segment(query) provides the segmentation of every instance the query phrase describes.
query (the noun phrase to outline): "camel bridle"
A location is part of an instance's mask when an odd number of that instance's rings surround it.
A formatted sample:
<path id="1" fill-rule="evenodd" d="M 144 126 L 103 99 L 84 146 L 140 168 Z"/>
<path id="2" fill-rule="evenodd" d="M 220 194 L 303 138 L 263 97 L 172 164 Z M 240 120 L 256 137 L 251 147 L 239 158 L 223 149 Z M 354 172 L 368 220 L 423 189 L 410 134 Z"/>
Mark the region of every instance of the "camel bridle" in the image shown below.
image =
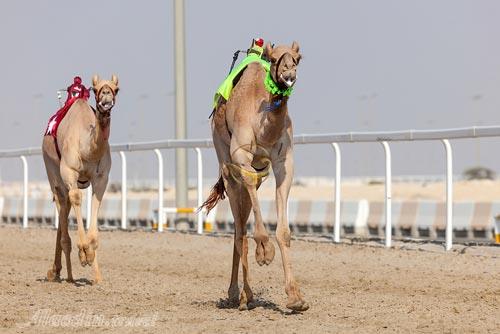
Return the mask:
<path id="1" fill-rule="evenodd" d="M 281 63 L 284 58 L 285 55 L 290 55 L 293 61 L 294 65 L 297 65 L 297 61 L 290 52 L 284 52 L 278 59 L 275 64 L 273 61 L 270 62 L 272 63 L 276 66 L 275 70 L 273 74 L 273 79 L 277 85 L 283 85 L 278 81 L 279 75 L 278 77 L 278 73 L 280 66 Z"/>

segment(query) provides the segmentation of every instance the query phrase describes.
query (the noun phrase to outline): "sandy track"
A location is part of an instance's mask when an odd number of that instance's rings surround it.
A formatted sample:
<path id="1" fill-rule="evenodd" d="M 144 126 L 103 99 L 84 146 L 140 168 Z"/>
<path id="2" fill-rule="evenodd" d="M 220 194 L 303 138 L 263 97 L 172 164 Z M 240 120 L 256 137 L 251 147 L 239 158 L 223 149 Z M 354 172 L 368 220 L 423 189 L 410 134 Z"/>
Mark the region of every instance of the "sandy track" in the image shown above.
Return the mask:
<path id="1" fill-rule="evenodd" d="M 88 332 L 90 327 L 51 327 L 47 319 L 52 319 L 57 324 L 57 316 L 97 315 L 111 321 L 119 317 L 153 317 L 153 327 L 135 327 L 101 328 L 109 331 L 161 333 L 168 332 L 284 332 L 288 333 L 345 332 L 498 332 L 500 325 L 500 247 L 457 247 L 456 251 L 445 253 L 439 245 L 396 244 L 396 249 L 386 250 L 373 243 L 336 245 L 295 240 L 292 244 L 294 271 L 312 309 L 302 314 L 290 314 L 285 307 L 284 281 L 279 253 L 270 267 L 259 267 L 255 261 L 253 240 L 250 249 L 251 284 L 257 296 L 256 308 L 242 313 L 219 300 L 225 298 L 229 280 L 232 245 L 232 238 L 203 236 L 176 233 L 120 232 L 102 232 L 99 257 L 104 280 L 100 285 L 88 285 L 86 279 L 92 279 L 92 269 L 78 265 L 76 246 L 72 252 L 74 274 L 78 284 L 44 282 L 46 272 L 52 262 L 55 231 L 37 228 L 25 230 L 0 225 L 0 332 L 45 333 Z M 53 317 L 36 320 L 33 316 L 42 312 Z M 76 233 L 72 231 L 73 246 L 76 244 Z"/>

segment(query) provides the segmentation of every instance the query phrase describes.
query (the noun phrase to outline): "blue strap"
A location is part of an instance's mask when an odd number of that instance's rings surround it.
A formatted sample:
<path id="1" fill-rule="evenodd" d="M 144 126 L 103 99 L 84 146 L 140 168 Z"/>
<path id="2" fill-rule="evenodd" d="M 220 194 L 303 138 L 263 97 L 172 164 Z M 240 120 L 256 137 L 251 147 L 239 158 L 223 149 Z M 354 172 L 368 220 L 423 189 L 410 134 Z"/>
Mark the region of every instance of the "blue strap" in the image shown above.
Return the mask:
<path id="1" fill-rule="evenodd" d="M 267 103 L 267 106 L 264 107 L 264 111 L 271 112 L 275 111 L 277 109 L 281 106 L 282 102 L 282 100 L 280 99 L 275 101 L 274 101 L 271 103 Z"/>

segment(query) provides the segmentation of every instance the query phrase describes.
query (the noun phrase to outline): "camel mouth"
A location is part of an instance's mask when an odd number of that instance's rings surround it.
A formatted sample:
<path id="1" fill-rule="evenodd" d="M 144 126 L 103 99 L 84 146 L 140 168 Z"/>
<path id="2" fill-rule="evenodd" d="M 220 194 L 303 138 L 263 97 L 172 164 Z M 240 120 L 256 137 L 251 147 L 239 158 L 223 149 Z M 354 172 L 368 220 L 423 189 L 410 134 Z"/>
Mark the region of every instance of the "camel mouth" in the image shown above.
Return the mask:
<path id="1" fill-rule="evenodd" d="M 295 83 L 297 78 L 296 77 L 292 80 L 289 78 L 285 80 L 283 74 L 282 75 L 281 73 L 280 78 L 285 85 L 289 88 L 293 87 Z"/>
<path id="2" fill-rule="evenodd" d="M 108 111 L 109 110 L 114 106 L 114 102 L 113 101 L 105 102 L 100 101 L 99 104 L 99 105 L 104 111 Z"/>

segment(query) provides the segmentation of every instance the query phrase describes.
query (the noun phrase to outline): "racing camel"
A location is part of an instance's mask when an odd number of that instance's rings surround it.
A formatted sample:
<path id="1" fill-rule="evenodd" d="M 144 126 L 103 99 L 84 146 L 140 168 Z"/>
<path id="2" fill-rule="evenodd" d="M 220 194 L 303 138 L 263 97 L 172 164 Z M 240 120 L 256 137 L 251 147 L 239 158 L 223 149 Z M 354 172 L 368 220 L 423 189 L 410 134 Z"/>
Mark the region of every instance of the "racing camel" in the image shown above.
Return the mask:
<path id="1" fill-rule="evenodd" d="M 286 307 L 295 311 L 305 311 L 310 307 L 305 301 L 293 276 L 290 258 L 290 242 L 291 238 L 287 214 L 287 201 L 293 177 L 293 168 L 292 123 L 288 114 L 287 101 L 297 78 L 296 70 L 301 58 L 298 43 L 293 42 L 292 46 L 281 46 L 273 47 L 268 43 L 263 51 L 270 63 L 263 61 L 260 57 L 249 53 L 248 57 L 253 57 L 244 68 L 231 79 L 234 86 L 228 99 L 217 98 L 211 124 L 213 139 L 219 163 L 220 176 L 203 206 L 209 211 L 227 194 L 234 219 L 235 230 L 231 280 L 228 292 L 229 300 L 233 303 L 239 303 L 239 310 L 247 310 L 253 299 L 253 294 L 249 284 L 249 271 L 247 257 L 248 247 L 246 223 L 252 209 L 255 219 L 254 239 L 256 243 L 256 260 L 259 265 L 270 264 L 274 258 L 275 250 L 264 225 L 256 192 L 271 166 L 276 180 L 276 194 L 277 222 L 276 237 L 281 253 L 285 279 L 285 291 L 288 297 Z M 240 259 L 242 264 L 243 278 L 243 288 L 240 295 L 238 284 L 238 275 Z"/>
<path id="2" fill-rule="evenodd" d="M 52 268 L 48 270 L 47 279 L 51 281 L 60 279 L 61 263 L 61 252 L 63 251 L 66 259 L 67 273 L 67 281 L 72 282 L 73 278 L 70 255 L 71 251 L 71 241 L 68 231 L 68 216 L 72 206 L 77 220 L 79 259 L 82 266 L 94 264 L 94 282 L 98 283 L 102 279 L 97 260 L 98 236 L 97 215 L 107 185 L 111 162 L 110 150 L 108 141 L 110 130 L 110 123 L 111 111 L 115 103 L 115 99 L 118 92 L 118 79 L 114 74 L 110 81 L 100 79 L 96 74 L 92 80 L 92 88 L 95 94 L 96 102 L 96 109 L 92 108 L 87 101 L 88 94 L 74 97 L 69 108 L 66 113 L 57 125 L 57 133 L 53 132 L 52 118 L 42 144 L 43 157 L 49 182 L 57 208 L 59 216 L 54 261 Z M 82 195 L 80 189 L 86 188 L 92 184 L 92 206 L 90 227 L 86 235 L 81 212 Z"/>

